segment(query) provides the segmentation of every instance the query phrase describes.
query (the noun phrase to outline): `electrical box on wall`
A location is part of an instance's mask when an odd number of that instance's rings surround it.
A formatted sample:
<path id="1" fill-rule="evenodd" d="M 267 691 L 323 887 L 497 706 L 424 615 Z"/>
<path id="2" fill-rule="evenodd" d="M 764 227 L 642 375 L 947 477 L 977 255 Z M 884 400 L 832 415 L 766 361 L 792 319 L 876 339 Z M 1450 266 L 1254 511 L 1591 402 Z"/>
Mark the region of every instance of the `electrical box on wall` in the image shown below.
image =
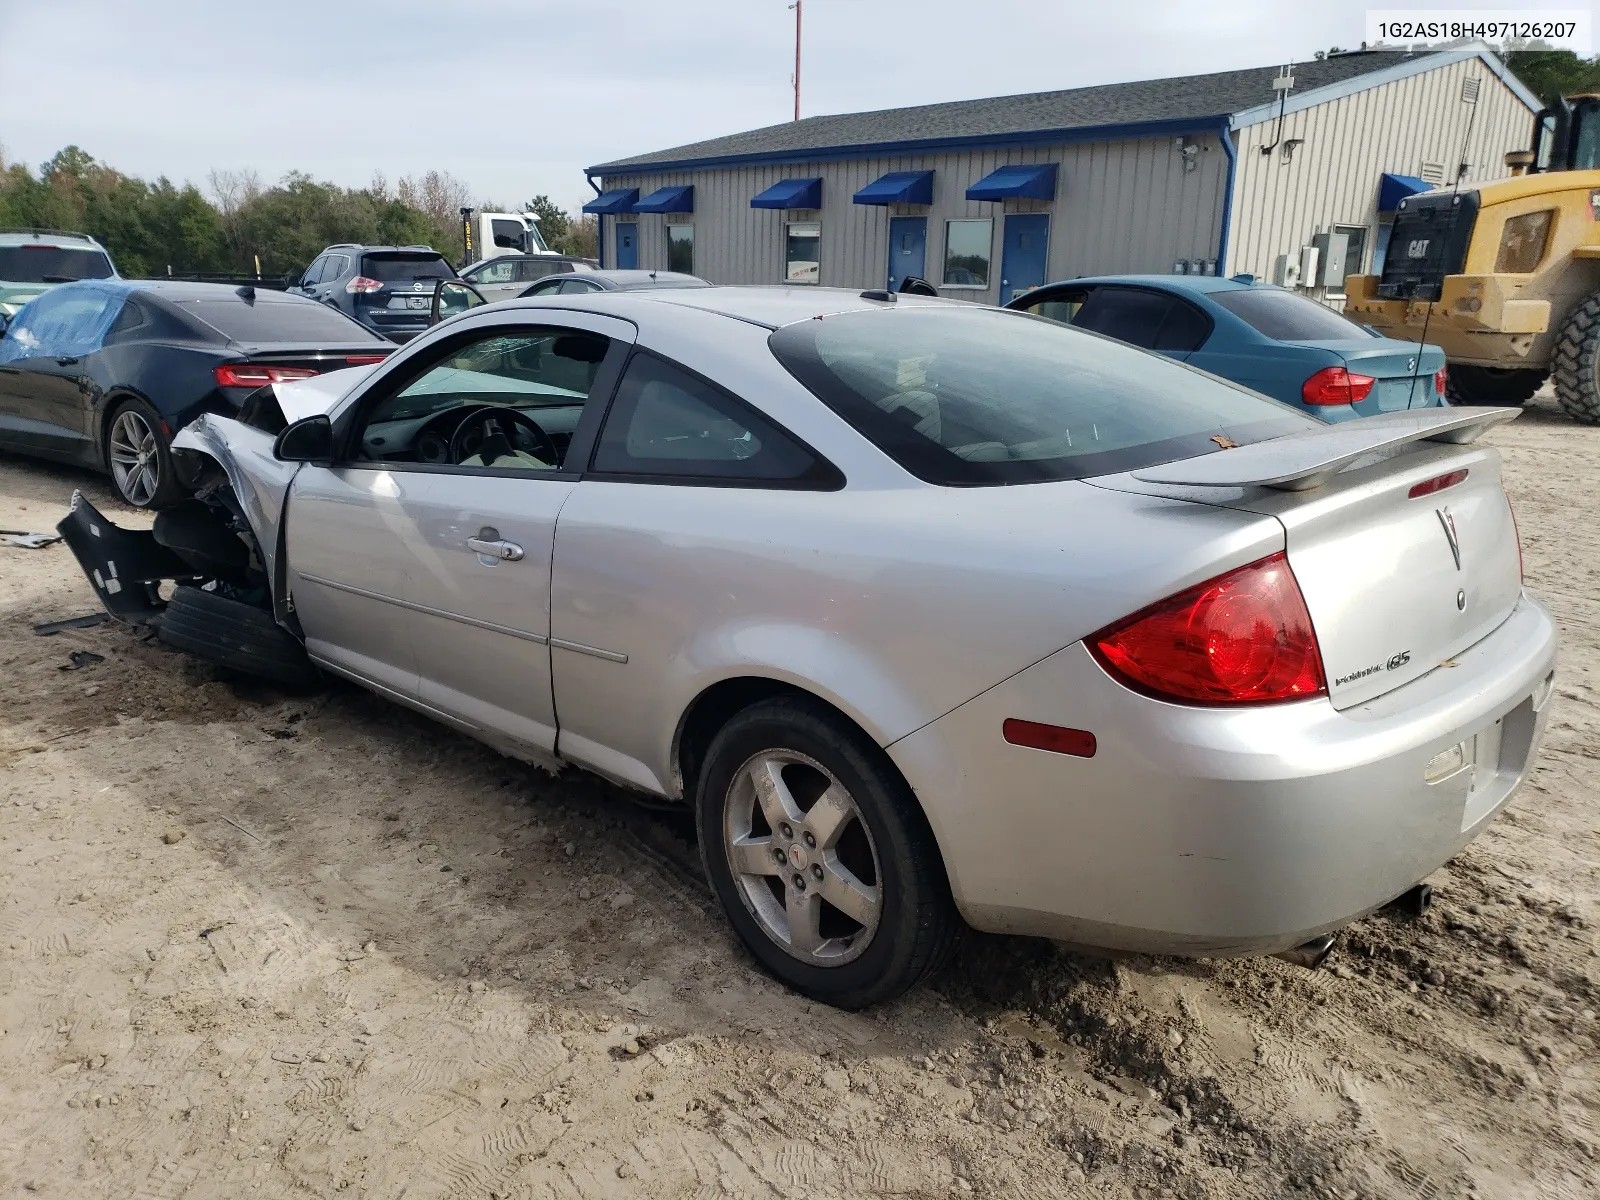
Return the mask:
<path id="1" fill-rule="evenodd" d="M 1320 256 L 1321 272 L 1316 281 L 1320 286 L 1343 290 L 1349 238 L 1347 233 L 1329 232 L 1314 235 L 1313 246 Z"/>
<path id="2" fill-rule="evenodd" d="M 1288 254 L 1279 254 L 1276 259 L 1273 274 L 1273 282 L 1279 286 L 1292 289 L 1298 287 L 1300 279 L 1300 265 L 1297 256 L 1292 256 Z"/>
<path id="3" fill-rule="evenodd" d="M 1300 255 L 1300 286 L 1308 288 L 1318 286 L 1320 255 L 1319 249 L 1314 245 L 1301 246 Z"/>

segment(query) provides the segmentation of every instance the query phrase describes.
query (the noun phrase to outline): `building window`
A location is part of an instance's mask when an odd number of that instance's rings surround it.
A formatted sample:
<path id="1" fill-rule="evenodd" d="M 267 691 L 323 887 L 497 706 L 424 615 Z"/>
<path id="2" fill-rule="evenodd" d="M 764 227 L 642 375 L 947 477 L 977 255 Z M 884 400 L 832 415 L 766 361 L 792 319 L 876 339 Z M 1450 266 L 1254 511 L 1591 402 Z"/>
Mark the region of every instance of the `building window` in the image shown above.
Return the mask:
<path id="1" fill-rule="evenodd" d="M 1346 277 L 1361 274 L 1365 257 L 1368 230 L 1366 226 L 1334 225 L 1333 232 L 1346 235 L 1347 241 L 1343 275 Z M 1339 290 L 1343 290 L 1342 283 Z"/>
<path id="2" fill-rule="evenodd" d="M 987 287 L 989 283 L 993 223 L 991 219 L 959 219 L 946 221 L 945 256 L 943 278 L 943 285 L 949 287 Z"/>
<path id="3" fill-rule="evenodd" d="M 691 275 L 694 273 L 694 226 L 690 224 L 676 224 L 666 226 L 667 240 L 667 270 Z"/>
<path id="4" fill-rule="evenodd" d="M 786 226 L 786 282 L 792 284 L 818 284 L 820 275 L 820 223 L 791 223 Z"/>

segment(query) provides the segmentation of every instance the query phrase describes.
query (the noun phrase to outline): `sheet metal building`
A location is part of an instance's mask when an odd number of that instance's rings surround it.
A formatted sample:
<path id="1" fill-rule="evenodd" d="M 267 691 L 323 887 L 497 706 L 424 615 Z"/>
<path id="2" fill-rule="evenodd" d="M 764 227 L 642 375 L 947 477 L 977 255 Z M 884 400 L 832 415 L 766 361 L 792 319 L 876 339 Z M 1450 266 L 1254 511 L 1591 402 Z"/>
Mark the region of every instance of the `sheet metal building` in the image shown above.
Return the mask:
<path id="1" fill-rule="evenodd" d="M 1537 101 L 1491 52 L 1456 51 L 1414 55 L 1390 51 L 1343 54 L 1292 66 L 1292 87 L 1274 86 L 1286 68 L 1272 67 L 846 115 L 822 116 L 600 164 L 587 171 L 598 194 L 584 211 L 600 214 L 604 265 L 690 271 L 718 283 L 810 283 L 857 288 L 896 286 L 907 275 L 923 275 L 950 296 L 999 302 L 1048 280 L 1110 272 L 1251 272 L 1268 279 L 1315 241 L 1322 251 L 1317 276 L 1304 282 L 1322 296 L 1338 296 L 1342 278 L 1380 262 L 1394 208 L 1402 196 L 1436 183 L 1501 177 L 1505 151 L 1527 147 Z"/>

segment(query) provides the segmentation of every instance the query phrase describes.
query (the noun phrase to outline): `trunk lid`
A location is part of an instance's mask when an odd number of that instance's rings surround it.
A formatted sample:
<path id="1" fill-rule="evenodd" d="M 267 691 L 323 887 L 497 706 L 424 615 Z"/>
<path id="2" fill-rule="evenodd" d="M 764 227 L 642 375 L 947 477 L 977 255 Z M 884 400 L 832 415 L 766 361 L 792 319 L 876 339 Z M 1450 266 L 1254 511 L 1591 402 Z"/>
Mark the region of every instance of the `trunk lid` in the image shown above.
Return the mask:
<path id="1" fill-rule="evenodd" d="M 1397 439 L 1397 428 L 1436 438 L 1472 437 L 1491 421 L 1508 419 L 1502 411 L 1485 414 L 1477 426 L 1463 424 L 1475 410 L 1449 409 L 1355 422 L 1283 440 L 1282 462 L 1324 443 L 1356 451 L 1359 431 L 1369 449 L 1330 464 L 1303 457 L 1306 474 L 1261 487 L 1250 482 L 1272 472 L 1249 469 L 1251 459 L 1267 460 L 1274 441 L 1097 481 L 1099 485 L 1169 496 L 1276 517 L 1285 529 L 1286 554 L 1302 591 L 1316 631 L 1333 706 L 1344 710 L 1393 690 L 1443 665 L 1493 631 L 1509 616 L 1521 597 L 1521 568 L 1514 520 L 1502 486 L 1499 453 L 1491 447 L 1440 440 Z M 1420 486 L 1460 472 L 1465 478 L 1432 491 Z M 1229 486 L 1224 469 L 1234 459 L 1242 485 Z M 1193 485 L 1203 465 L 1217 482 Z M 1286 490 L 1315 479 L 1310 489 Z"/>
<path id="2" fill-rule="evenodd" d="M 1292 344 L 1325 350 L 1340 356 L 1349 373 L 1370 376 L 1377 381 L 1368 396 L 1353 406 L 1362 415 L 1438 406 L 1442 400 L 1435 388 L 1434 374 L 1447 363 L 1443 351 L 1436 346 L 1421 346 L 1392 339 L 1352 338 L 1298 341 Z"/>

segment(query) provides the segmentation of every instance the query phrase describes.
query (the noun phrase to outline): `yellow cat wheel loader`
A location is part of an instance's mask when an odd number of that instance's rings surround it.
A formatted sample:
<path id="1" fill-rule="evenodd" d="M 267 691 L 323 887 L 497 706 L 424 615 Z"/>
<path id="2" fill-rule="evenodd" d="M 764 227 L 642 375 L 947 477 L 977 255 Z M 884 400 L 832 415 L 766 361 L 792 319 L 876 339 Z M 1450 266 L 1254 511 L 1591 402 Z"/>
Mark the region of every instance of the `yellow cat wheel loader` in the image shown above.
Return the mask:
<path id="1" fill-rule="evenodd" d="M 1456 404 L 1521 405 L 1550 377 L 1562 408 L 1579 423 L 1600 425 L 1600 95 L 1569 96 L 1536 117 L 1531 149 L 1504 156 L 1513 177 L 1457 191 L 1442 189 L 1412 195 L 1399 203 L 1381 274 L 1347 278 L 1345 314 L 1391 337 L 1439 344 L 1447 354 L 1449 398 Z"/>

